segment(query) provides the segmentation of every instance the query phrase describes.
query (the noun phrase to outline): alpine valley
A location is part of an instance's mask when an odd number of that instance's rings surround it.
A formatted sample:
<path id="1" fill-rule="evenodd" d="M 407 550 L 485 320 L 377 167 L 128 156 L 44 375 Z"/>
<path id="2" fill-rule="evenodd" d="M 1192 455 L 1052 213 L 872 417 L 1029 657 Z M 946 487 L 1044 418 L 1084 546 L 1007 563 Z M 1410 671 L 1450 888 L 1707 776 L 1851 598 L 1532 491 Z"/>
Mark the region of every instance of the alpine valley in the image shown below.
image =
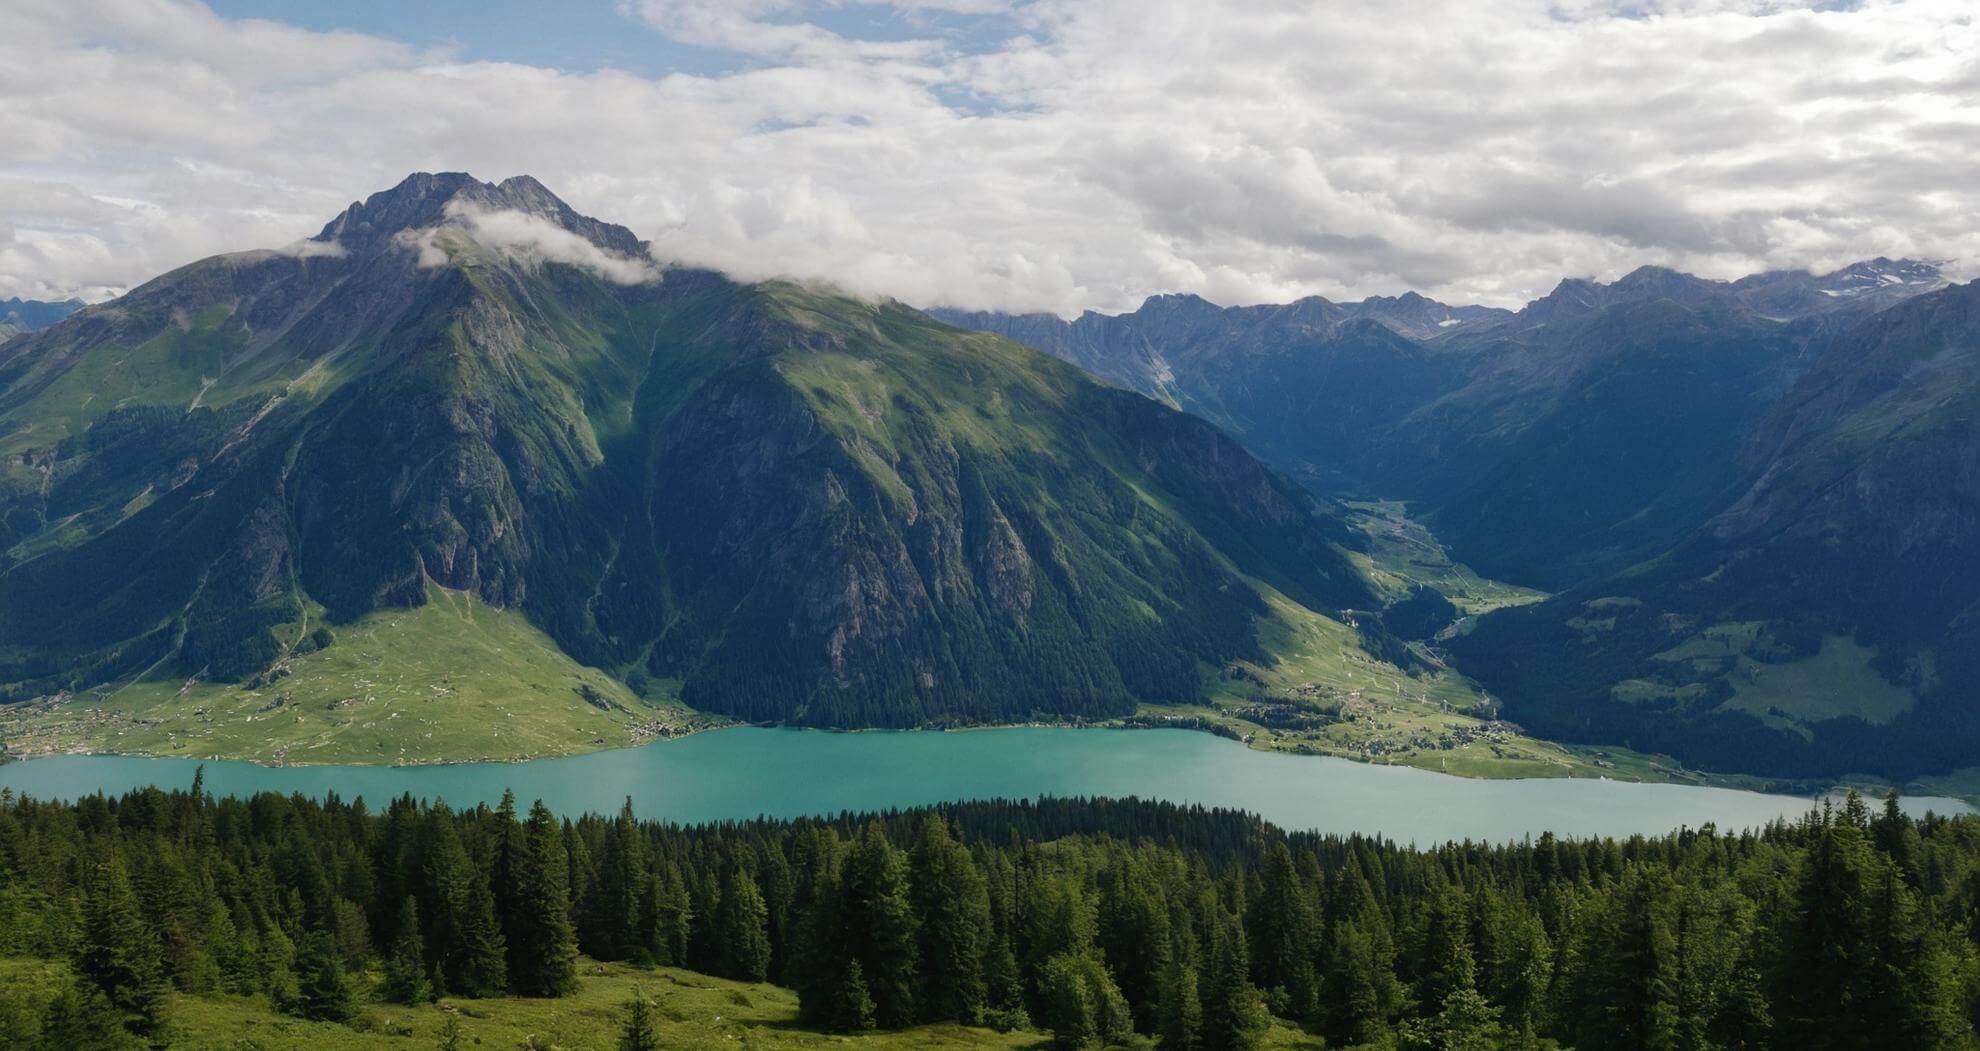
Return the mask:
<path id="1" fill-rule="evenodd" d="M 1074 319 L 937 311 L 956 323 L 1003 332 L 1222 425 L 1261 456 L 1319 491 L 1420 517 L 1463 565 L 1551 595 L 1466 618 L 1433 600 L 1387 619 L 1407 636 L 1438 632 L 1438 651 L 1502 699 L 1506 718 L 1543 737 L 1673 755 L 1692 765 L 1782 777 L 1939 776 L 1971 765 L 1980 743 L 1980 430 L 1980 285 L 1952 285 L 1930 264 L 1876 259 L 1824 275 L 1779 271 L 1722 283 L 1646 266 L 1610 285 L 1571 280 L 1516 313 L 1446 306 L 1418 297 L 1223 309 L 1195 297 L 1157 296 L 1132 314 Z"/>

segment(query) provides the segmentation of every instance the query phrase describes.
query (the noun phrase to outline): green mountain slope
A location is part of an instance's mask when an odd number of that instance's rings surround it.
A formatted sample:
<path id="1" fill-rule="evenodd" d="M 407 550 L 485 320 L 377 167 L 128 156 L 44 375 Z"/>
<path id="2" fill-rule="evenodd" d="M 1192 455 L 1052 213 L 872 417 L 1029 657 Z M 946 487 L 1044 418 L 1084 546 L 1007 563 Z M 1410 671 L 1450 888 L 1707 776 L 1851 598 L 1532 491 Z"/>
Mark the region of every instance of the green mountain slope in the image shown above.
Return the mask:
<path id="1" fill-rule="evenodd" d="M 207 259 L 0 350 L 0 683 L 15 700 L 110 688 L 133 679 L 247 681 L 293 661 L 314 617 L 338 626 L 428 602 L 436 587 L 522 613 L 572 659 L 627 681 L 640 693 L 746 718 L 848 726 L 1129 713 L 1138 703 L 1198 700 L 1210 668 L 1266 658 L 1259 626 L 1272 613 L 1250 580 L 1322 614 L 1372 603 L 1346 549 L 1359 542 L 1336 511 L 1266 469 L 1216 429 L 999 337 L 953 330 L 911 310 L 788 285 L 741 286 L 709 272 L 655 269 L 631 233 L 575 214 L 531 179 L 486 185 L 463 175 L 422 175 L 353 207 L 298 249 Z"/>
<path id="2" fill-rule="evenodd" d="M 1943 285 L 1935 268 L 1878 259 L 1826 275 L 1776 271 L 1727 284 L 1646 266 L 1609 285 L 1571 279 L 1517 313 L 1439 304 L 1415 295 L 1339 305 L 1316 297 L 1281 306 L 1218 307 L 1194 296 L 1157 296 L 1130 314 L 1061 320 L 1050 316 L 938 311 L 956 324 L 999 332 L 1216 422 L 1269 462 L 1322 492 L 1405 500 L 1460 560 L 1489 576 L 1552 589 L 1603 576 L 1663 550 L 1721 508 L 1739 479 L 1721 471 L 1777 400 L 1840 332 L 1873 312 Z"/>
<path id="3" fill-rule="evenodd" d="M 1925 295 L 1876 315 L 1841 338 L 1772 409 L 1731 469 L 1744 482 L 1707 524 L 1647 564 L 1538 605 L 1486 616 L 1473 634 L 1452 643 L 1466 667 L 1506 694 L 1514 717 L 1544 733 L 1590 740 L 1618 740 L 1713 765 L 1780 774 L 1867 772 L 1898 776 L 1969 766 L 1980 739 L 1980 586 L 1980 331 L 1980 286 L 1964 285 Z"/>

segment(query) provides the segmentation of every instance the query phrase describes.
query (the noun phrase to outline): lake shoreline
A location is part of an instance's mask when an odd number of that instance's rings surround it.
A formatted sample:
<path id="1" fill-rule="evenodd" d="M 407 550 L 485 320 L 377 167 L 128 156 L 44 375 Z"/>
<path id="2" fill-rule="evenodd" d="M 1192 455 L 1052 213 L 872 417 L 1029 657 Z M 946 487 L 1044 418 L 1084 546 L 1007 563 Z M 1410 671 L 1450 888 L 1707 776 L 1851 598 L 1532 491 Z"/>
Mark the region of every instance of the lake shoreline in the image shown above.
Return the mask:
<path id="1" fill-rule="evenodd" d="M 1866 796 L 1880 796 L 1893 788 L 1907 796 L 1904 788 L 1862 779 L 1789 781 L 1764 779 L 1751 775 L 1682 770 L 1687 777 L 1613 777 L 1600 773 L 1571 772 L 1546 776 L 1467 774 L 1369 756 L 1310 752 L 1262 747 L 1251 740 L 1210 725 L 1181 723 L 1162 725 L 1134 721 L 1139 715 L 1098 722 L 1062 720 L 909 727 L 818 727 L 776 723 L 733 722 L 716 725 L 697 725 L 672 734 L 574 752 L 514 757 L 420 760 L 396 763 L 276 761 L 226 756 L 202 757 L 143 751 L 75 750 L 19 754 L 0 741 L 0 766 L 66 758 L 102 758 L 244 764 L 268 770 L 418 770 L 523 765 L 639 750 L 736 729 L 809 732 L 835 736 L 937 734 L 963 734 L 1034 729 L 1063 730 L 1182 731 L 1230 741 L 1253 754 L 1300 760 L 1338 760 L 1378 769 L 1411 770 L 1472 783 L 1567 782 L 1632 784 L 1706 788 L 1816 800 L 1855 789 Z M 1980 808 L 1980 799 L 1948 795 Z"/>
<path id="2" fill-rule="evenodd" d="M 1015 727 L 977 733 L 873 732 L 807 733 L 738 726 L 728 732 L 691 734 L 667 748 L 621 749 L 535 762 L 384 767 L 268 766 L 177 758 L 59 755 L 0 766 L 0 788 L 56 800 L 191 784 L 202 767 L 206 791 L 243 797 L 262 792 L 365 799 L 377 805 L 406 794 L 459 806 L 494 805 L 506 791 L 568 816 L 614 812 L 628 799 L 642 816 L 683 824 L 865 813 L 984 799 L 1137 798 L 1243 811 L 1290 830 L 1368 834 L 1421 843 L 1461 840 L 1502 842 L 1551 831 L 1563 836 L 1662 834 L 1681 827 L 1734 830 L 1800 820 L 1820 803 L 1816 794 L 1771 794 L 1725 788 L 1587 779 L 1463 779 L 1416 768 L 1257 752 L 1207 734 L 1174 731 L 1105 737 L 1060 727 Z M 1910 797 L 1902 804 L 1910 810 L 1965 814 L 1972 807 L 1949 797 Z"/>

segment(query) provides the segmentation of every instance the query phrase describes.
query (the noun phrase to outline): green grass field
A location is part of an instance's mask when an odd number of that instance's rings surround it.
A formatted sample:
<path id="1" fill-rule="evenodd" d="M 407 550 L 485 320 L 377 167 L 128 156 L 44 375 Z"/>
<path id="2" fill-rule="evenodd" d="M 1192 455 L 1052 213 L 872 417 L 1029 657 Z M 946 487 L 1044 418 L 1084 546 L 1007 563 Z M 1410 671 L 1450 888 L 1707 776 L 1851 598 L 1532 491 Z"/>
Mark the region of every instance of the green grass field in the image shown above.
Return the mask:
<path id="1" fill-rule="evenodd" d="M 449 1014 L 459 1021 L 465 1047 L 507 1051 L 518 1048 L 605 1051 L 615 1046 L 627 1002 L 640 995 L 651 1003 L 661 1046 L 671 1048 L 785 1049 L 843 1047 L 857 1051 L 897 1049 L 1041 1049 L 1050 1045 L 1049 1034 L 1034 1032 L 999 1033 L 988 1029 L 947 1025 L 850 1035 L 807 1030 L 798 1024 L 796 994 L 774 985 L 737 983 L 673 968 L 646 969 L 581 960 L 578 992 L 563 999 L 448 1000 L 416 1007 L 364 1002 L 359 1019 L 349 1024 L 304 1021 L 277 1013 L 265 997 L 174 995 L 169 1013 L 171 1048 L 249 1051 L 353 1051 L 376 1048 L 432 1049 L 439 1046 L 441 1031 Z M 66 963 L 0 956 L 0 1032 L 34 1014 L 69 979 Z M 1279 1022 L 1268 1034 L 1267 1047 L 1319 1049 L 1324 1042 Z"/>
<path id="2" fill-rule="evenodd" d="M 1355 628 L 1311 612 L 1261 585 L 1273 613 L 1260 635 L 1269 659 L 1261 662 L 1236 662 L 1209 675 L 1207 703 L 1187 706 L 1144 706 L 1139 715 L 1143 721 L 1195 719 L 1225 727 L 1255 748 L 1409 766 L 1471 777 L 1618 776 L 1619 771 L 1563 747 L 1524 736 L 1492 718 L 1497 705 L 1469 679 L 1437 663 L 1428 650 L 1417 650 L 1426 665 L 1413 676 L 1373 657 L 1361 647 Z M 1325 719 L 1325 725 L 1290 728 L 1267 725 L 1274 715 Z"/>
<path id="3" fill-rule="evenodd" d="M 1544 592 L 1482 577 L 1468 567 L 1453 560 L 1427 527 L 1408 517 L 1406 505 L 1396 501 L 1348 501 L 1353 525 L 1369 539 L 1369 551 L 1352 556 L 1377 594 L 1387 602 L 1404 597 L 1420 583 L 1445 595 L 1463 614 L 1476 615 L 1509 606 L 1529 604 L 1549 597 Z"/>
<path id="4" fill-rule="evenodd" d="M 549 757 L 619 746 L 720 723 L 693 713 L 667 697 L 641 698 L 612 676 L 572 661 L 518 612 L 493 608 L 472 597 L 435 587 L 422 608 L 383 611 L 336 630 L 334 643 L 321 651 L 286 660 L 287 675 L 255 690 L 244 685 L 147 679 L 53 702 L 0 708 L 0 738 L 16 756 L 95 751 L 179 757 L 245 759 L 262 762 L 398 764 Z"/>

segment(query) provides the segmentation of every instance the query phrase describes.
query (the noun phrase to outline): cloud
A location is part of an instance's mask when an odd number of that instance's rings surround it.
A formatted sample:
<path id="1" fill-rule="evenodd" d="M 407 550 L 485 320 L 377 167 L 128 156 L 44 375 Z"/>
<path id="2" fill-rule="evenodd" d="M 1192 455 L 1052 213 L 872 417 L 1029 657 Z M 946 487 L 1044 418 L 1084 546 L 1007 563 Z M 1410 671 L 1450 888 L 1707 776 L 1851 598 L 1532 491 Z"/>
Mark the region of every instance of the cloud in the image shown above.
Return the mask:
<path id="1" fill-rule="evenodd" d="M 1229 303 L 1419 291 L 1449 300 L 1518 304 L 1568 275 L 1610 278 L 1650 262 L 1721 278 L 1776 267 L 1830 267 L 1873 255 L 1980 260 L 1980 31 L 1968 0 L 1867 0 L 1854 6 L 1765 0 L 1422 0 L 1317 6 L 1296 0 L 1034 0 L 1024 3 L 809 0 L 628 0 L 626 33 L 656 33 L 734 61 L 721 72 L 645 77 L 610 69 L 578 73 L 423 51 L 404 42 L 226 19 L 177 0 L 19 0 L 0 39 L 0 219 L 0 293 L 101 294 L 212 252 L 295 242 L 358 198 L 419 169 L 534 174 L 581 211 L 630 226 L 667 258 L 755 277 L 794 276 L 914 302 L 1070 312 L 1131 306 L 1152 291 L 1193 291 Z M 474 234 L 547 261 L 566 249 L 497 222 Z"/>
<path id="2" fill-rule="evenodd" d="M 543 217 L 512 209 L 483 209 L 457 201 L 446 206 L 446 225 L 398 232 L 394 239 L 400 246 L 418 253 L 417 265 L 426 269 L 445 265 L 451 260 L 444 231 L 457 229 L 476 246 L 509 261 L 528 267 L 557 263 L 582 269 L 613 283 L 624 285 L 650 284 L 661 280 L 660 268 L 651 260 L 628 257 L 605 249 Z"/>
<path id="3" fill-rule="evenodd" d="M 280 254 L 300 259 L 321 258 L 344 258 L 347 254 L 346 249 L 339 243 L 332 241 L 320 241 L 313 239 L 301 239 L 275 250 Z"/>

